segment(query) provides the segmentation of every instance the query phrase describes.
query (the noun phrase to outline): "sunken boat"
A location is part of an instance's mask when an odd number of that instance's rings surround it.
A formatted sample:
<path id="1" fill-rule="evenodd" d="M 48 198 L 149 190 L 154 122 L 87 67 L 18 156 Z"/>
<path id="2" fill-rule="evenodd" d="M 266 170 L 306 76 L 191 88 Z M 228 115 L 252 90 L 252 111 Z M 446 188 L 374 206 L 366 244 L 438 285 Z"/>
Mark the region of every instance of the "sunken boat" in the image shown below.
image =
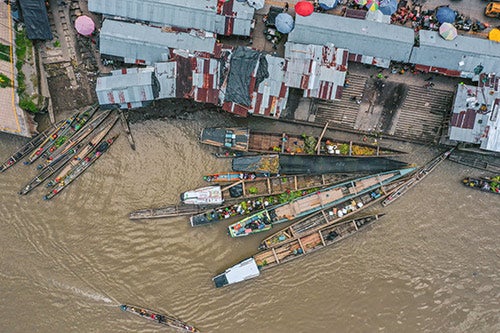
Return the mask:
<path id="1" fill-rule="evenodd" d="M 374 159 L 361 159 L 354 157 L 349 157 L 294 155 L 280 155 L 273 154 L 267 155 L 250 156 L 234 158 L 232 162 L 232 167 L 233 171 L 292 175 L 299 174 L 316 174 L 339 173 L 374 173 L 387 171 L 404 168 L 408 165 L 408 163 L 382 157 Z"/>

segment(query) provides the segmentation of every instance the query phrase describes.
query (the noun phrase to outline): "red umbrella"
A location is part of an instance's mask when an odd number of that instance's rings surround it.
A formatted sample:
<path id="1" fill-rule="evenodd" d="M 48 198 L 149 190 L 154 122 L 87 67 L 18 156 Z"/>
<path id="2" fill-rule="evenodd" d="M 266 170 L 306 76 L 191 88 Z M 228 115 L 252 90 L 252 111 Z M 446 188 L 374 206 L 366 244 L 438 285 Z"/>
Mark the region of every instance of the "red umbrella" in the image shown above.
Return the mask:
<path id="1" fill-rule="evenodd" d="M 295 9 L 296 14 L 303 16 L 307 16 L 311 15 L 314 11 L 314 7 L 313 4 L 307 1 L 298 1 L 294 7 Z"/>

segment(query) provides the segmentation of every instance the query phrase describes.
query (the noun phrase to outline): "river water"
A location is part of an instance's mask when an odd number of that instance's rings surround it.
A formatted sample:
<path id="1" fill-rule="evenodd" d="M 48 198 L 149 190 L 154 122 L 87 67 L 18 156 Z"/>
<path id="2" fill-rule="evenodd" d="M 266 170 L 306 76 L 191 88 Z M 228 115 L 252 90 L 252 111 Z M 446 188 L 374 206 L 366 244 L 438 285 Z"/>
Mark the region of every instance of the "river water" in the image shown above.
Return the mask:
<path id="1" fill-rule="evenodd" d="M 130 124 L 137 146 L 136 152 L 131 150 L 123 134 L 103 157 L 67 189 L 50 201 L 41 200 L 46 189 L 41 186 L 27 196 L 17 194 L 22 185 L 35 175 L 35 168 L 17 165 L 0 175 L 0 217 L 2 228 L 0 235 L 0 332 L 140 332 L 171 331 L 118 310 L 119 303 L 132 303 L 172 314 L 208 332 L 500 332 L 500 252 L 498 247 L 500 210 L 497 196 L 468 189 L 461 184 L 461 177 L 484 174 L 480 171 L 446 161 L 416 187 L 390 206 L 375 209 L 388 214 L 370 229 L 334 246 L 265 272 L 257 279 L 220 289 L 214 288 L 211 277 L 254 253 L 258 244 L 268 233 L 242 239 L 232 239 L 227 235 L 225 222 L 205 227 L 191 228 L 186 217 L 132 222 L 126 217 L 131 210 L 177 203 L 180 192 L 204 185 L 201 175 L 230 169 L 230 160 L 213 158 L 213 149 L 197 143 L 200 130 L 206 126 L 246 125 L 247 119 L 235 119 L 221 113 L 198 112 L 181 119 L 148 120 Z M 400 143 L 400 147 L 414 152 L 406 158 L 419 165 L 436 155 L 437 149 Z M 0 157 L 3 161 L 26 140 L 0 134 Z M 254 119 L 252 125 L 274 129 L 275 123 Z"/>

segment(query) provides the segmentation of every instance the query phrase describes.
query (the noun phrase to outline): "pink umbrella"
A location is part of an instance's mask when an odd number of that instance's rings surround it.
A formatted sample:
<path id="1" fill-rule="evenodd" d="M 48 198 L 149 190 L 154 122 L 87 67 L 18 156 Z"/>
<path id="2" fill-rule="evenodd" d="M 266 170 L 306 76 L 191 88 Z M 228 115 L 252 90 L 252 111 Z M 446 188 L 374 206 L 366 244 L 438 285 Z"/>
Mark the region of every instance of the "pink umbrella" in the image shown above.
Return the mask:
<path id="1" fill-rule="evenodd" d="M 89 36 L 94 32 L 95 26 L 93 20 L 89 17 L 85 15 L 82 15 L 77 18 L 75 22 L 75 28 L 78 33 L 85 36 Z"/>

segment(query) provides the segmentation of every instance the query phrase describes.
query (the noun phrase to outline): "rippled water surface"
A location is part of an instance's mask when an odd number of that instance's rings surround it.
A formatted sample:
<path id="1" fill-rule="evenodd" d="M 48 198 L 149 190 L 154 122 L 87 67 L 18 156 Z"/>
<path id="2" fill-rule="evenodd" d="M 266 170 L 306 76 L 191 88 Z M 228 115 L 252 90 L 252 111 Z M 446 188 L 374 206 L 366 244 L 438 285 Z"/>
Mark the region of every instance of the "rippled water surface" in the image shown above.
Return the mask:
<path id="1" fill-rule="evenodd" d="M 370 229 L 334 246 L 265 272 L 258 279 L 216 290 L 211 279 L 215 274 L 253 254 L 265 234 L 241 239 L 230 239 L 226 232 L 226 222 L 206 227 L 191 228 L 186 217 L 132 222 L 126 217 L 131 210 L 177 203 L 180 192 L 205 185 L 201 175 L 230 169 L 230 160 L 213 158 L 213 149 L 198 143 L 198 134 L 203 127 L 244 124 L 246 120 L 235 120 L 216 113 L 209 113 L 182 120 L 151 120 L 130 124 L 138 149 L 132 152 L 124 134 L 99 161 L 69 187 L 51 201 L 41 200 L 46 190 L 43 185 L 24 197 L 17 194 L 22 185 L 36 174 L 33 167 L 17 165 L 0 175 L 0 217 L 2 228 L 0 235 L 0 332 L 153 332 L 163 328 L 119 311 L 119 302 L 138 304 L 172 314 L 208 332 L 500 332 L 500 252 L 498 247 L 500 210 L 497 196 L 466 189 L 459 181 L 466 175 L 482 175 L 480 171 L 446 161 L 416 187 L 387 208 L 375 207 L 388 214 Z M 0 159 L 4 160 L 26 141 L 3 134 L 0 138 Z M 437 150 L 412 146 L 414 154 L 407 158 L 419 165 L 436 154 Z M 275 127 L 263 122 L 260 126 Z"/>

